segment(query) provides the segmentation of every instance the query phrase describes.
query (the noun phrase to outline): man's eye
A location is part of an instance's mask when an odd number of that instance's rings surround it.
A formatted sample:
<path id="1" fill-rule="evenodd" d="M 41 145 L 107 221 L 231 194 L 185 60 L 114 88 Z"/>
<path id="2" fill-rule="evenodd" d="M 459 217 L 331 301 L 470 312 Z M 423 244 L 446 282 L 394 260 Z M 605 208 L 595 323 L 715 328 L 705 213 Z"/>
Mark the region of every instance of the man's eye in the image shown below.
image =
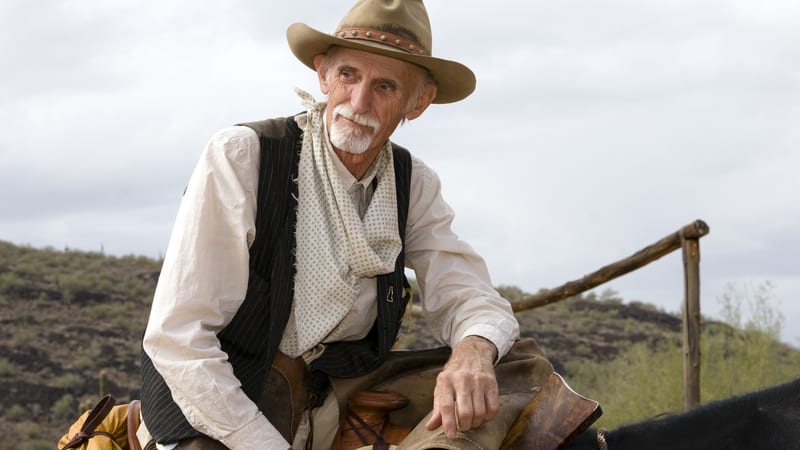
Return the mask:
<path id="1" fill-rule="evenodd" d="M 341 72 L 340 70 L 340 77 L 344 79 L 349 79 L 353 77 L 353 73 L 350 71 L 346 70 L 342 70 Z"/>
<path id="2" fill-rule="evenodd" d="M 381 83 L 380 86 L 381 90 L 388 91 L 394 91 L 395 89 L 396 88 L 394 84 L 390 83 Z"/>

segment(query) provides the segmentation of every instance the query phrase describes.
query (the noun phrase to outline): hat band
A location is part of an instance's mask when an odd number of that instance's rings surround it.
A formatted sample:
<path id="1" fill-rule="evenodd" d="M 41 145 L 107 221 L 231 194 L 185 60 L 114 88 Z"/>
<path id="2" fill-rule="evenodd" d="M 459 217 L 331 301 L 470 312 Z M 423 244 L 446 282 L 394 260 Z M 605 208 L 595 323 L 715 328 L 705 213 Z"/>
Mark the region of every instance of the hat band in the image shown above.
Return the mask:
<path id="1" fill-rule="evenodd" d="M 416 42 L 405 38 L 399 35 L 371 28 L 343 28 L 336 32 L 336 36 L 345 39 L 350 39 L 367 40 L 395 47 L 408 53 L 429 56 L 429 53 Z"/>

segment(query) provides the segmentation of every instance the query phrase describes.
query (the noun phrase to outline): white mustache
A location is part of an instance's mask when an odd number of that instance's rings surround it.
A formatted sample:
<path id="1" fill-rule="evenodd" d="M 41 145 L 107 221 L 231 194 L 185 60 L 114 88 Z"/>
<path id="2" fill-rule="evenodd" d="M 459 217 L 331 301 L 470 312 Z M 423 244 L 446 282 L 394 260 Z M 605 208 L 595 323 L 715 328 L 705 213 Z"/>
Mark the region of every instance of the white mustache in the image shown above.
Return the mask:
<path id="1" fill-rule="evenodd" d="M 374 117 L 356 113 L 351 109 L 349 105 L 343 104 L 339 104 L 334 109 L 334 117 L 339 115 L 360 125 L 372 128 L 374 130 L 380 126 L 380 122 Z"/>

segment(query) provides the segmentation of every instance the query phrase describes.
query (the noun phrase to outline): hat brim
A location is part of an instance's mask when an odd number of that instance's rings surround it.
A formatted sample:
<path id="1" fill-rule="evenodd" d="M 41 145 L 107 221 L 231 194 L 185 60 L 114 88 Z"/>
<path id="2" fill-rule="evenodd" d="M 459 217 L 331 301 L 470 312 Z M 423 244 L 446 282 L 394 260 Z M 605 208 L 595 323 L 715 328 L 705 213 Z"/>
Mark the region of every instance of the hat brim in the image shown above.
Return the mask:
<path id="1" fill-rule="evenodd" d="M 315 71 L 313 60 L 317 54 L 325 53 L 332 45 L 366 51 L 409 62 L 425 68 L 430 72 L 438 86 L 436 97 L 433 102 L 440 104 L 456 102 L 469 96 L 475 90 L 476 80 L 474 73 L 467 67 L 457 62 L 423 55 L 416 55 L 368 41 L 352 39 L 344 39 L 325 33 L 320 32 L 302 23 L 294 23 L 287 30 L 287 41 L 293 53 L 300 61 Z"/>

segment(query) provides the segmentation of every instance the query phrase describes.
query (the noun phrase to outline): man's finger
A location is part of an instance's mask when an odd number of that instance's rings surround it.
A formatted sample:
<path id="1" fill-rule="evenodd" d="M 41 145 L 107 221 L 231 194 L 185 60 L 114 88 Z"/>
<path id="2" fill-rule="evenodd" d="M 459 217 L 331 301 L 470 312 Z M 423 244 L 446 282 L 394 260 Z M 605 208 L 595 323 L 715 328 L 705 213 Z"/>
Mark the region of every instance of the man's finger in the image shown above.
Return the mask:
<path id="1" fill-rule="evenodd" d="M 484 393 L 482 391 L 476 390 L 472 396 L 472 417 L 471 424 L 470 428 L 476 428 L 480 426 L 485 422 L 486 417 L 486 401 Z"/>
<path id="2" fill-rule="evenodd" d="M 457 430 L 463 432 L 467 431 L 473 427 L 475 413 L 473 404 L 472 393 L 468 392 L 463 393 L 459 393 L 456 403 L 454 414 L 457 425 Z"/>
<path id="3" fill-rule="evenodd" d="M 445 400 L 439 402 L 439 413 L 441 417 L 441 424 L 446 435 L 451 438 L 455 436 L 457 430 L 456 403 L 449 395 Z"/>
<path id="4" fill-rule="evenodd" d="M 438 408 L 434 407 L 433 412 L 429 420 L 426 425 L 426 428 L 431 431 L 437 428 L 442 425 L 441 415 L 439 412 Z"/>
<path id="5" fill-rule="evenodd" d="M 486 407 L 486 413 L 483 421 L 488 421 L 494 418 L 499 410 L 500 405 L 499 398 L 499 394 L 498 390 L 495 384 L 495 388 L 491 391 L 486 393 L 485 401 Z"/>

